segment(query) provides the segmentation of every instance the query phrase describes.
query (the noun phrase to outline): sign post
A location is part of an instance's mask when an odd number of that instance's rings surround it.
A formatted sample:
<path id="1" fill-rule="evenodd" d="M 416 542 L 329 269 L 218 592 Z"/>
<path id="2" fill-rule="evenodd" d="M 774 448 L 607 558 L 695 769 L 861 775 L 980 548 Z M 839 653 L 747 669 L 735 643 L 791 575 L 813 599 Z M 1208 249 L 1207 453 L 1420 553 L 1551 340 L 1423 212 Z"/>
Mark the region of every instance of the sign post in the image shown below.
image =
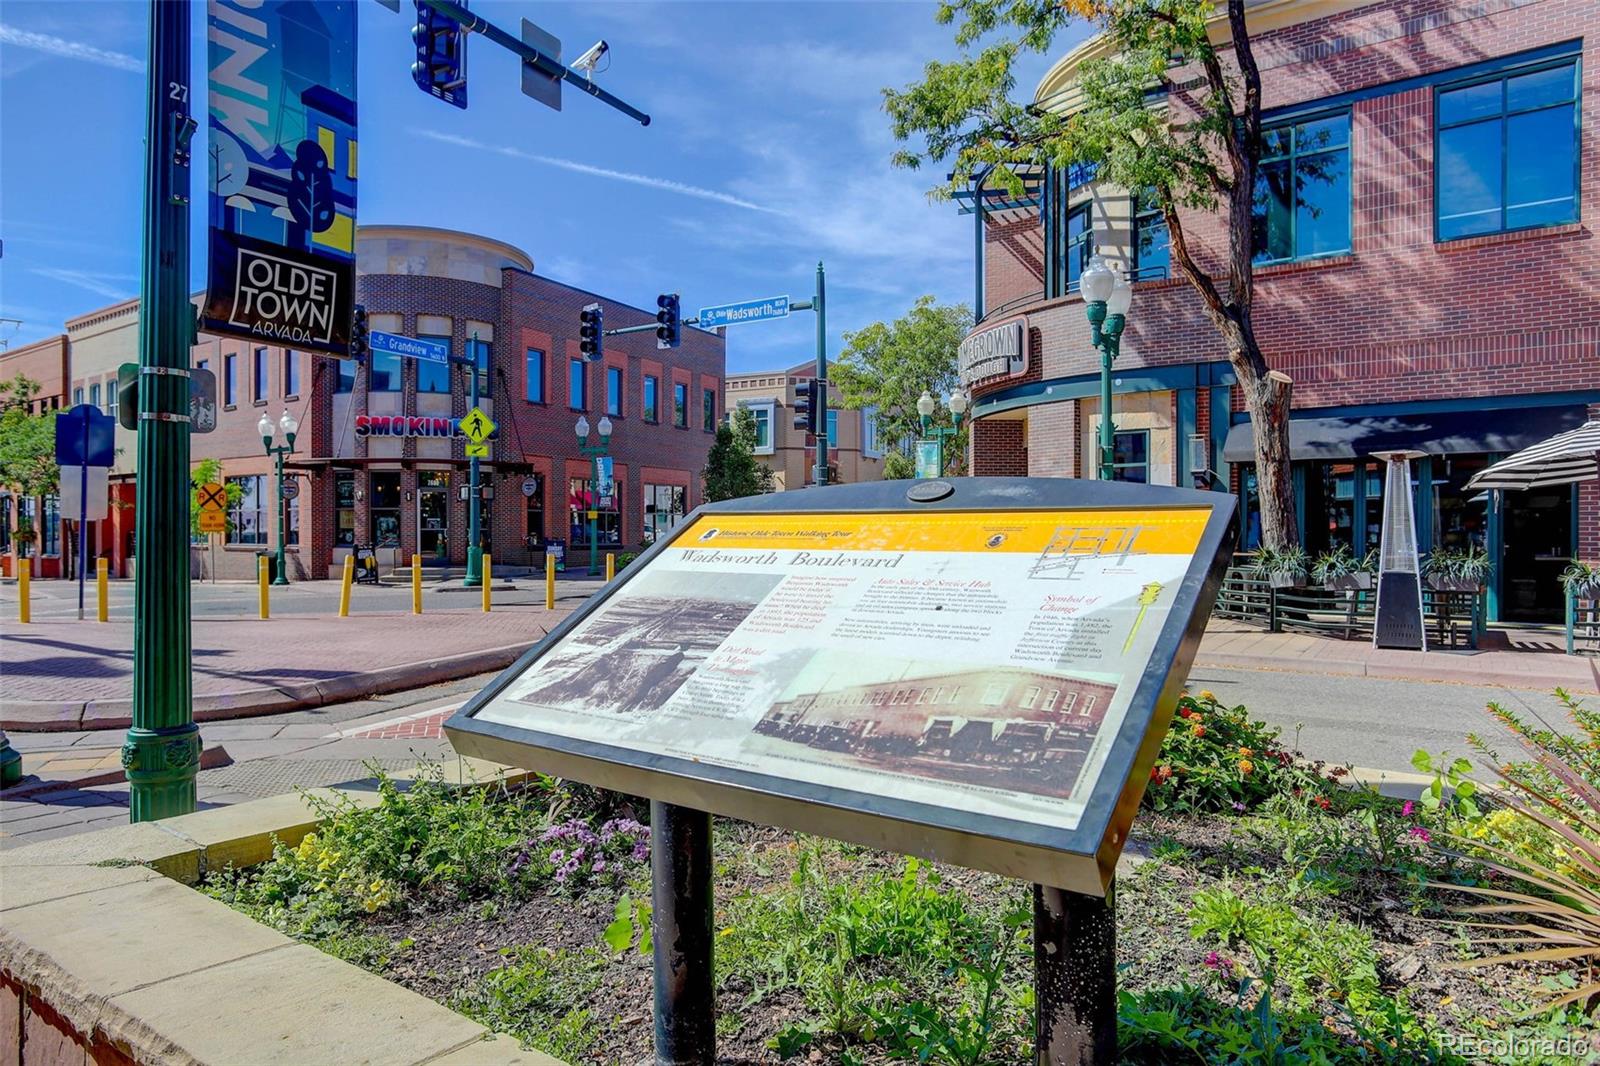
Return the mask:
<path id="1" fill-rule="evenodd" d="M 445 723 L 456 750 L 652 800 L 657 1062 L 712 1062 L 710 975 L 710 814 L 721 814 L 980 869 L 1034 882 L 1039 1063 L 1109 1062 L 1115 1050 L 1114 872 L 1237 536 L 1232 496 L 1186 489 L 1061 479 L 966 478 L 858 484 L 725 501 L 698 509 Z"/>
<path id="2" fill-rule="evenodd" d="M 55 458 L 61 473 L 60 502 L 63 513 L 77 512 L 78 620 L 83 620 L 87 569 L 87 523 L 89 519 L 102 520 L 107 512 L 107 476 L 114 459 L 114 435 L 117 421 L 93 405 L 79 404 L 58 416 L 55 425 Z"/>
<path id="3" fill-rule="evenodd" d="M 479 351 L 478 334 L 475 330 L 472 336 L 472 348 L 467 361 L 471 377 L 470 409 L 461 419 L 461 429 L 468 442 L 465 453 L 469 460 L 469 537 L 466 555 L 466 571 L 463 580 L 464 587 L 475 587 L 483 583 L 482 566 L 481 503 L 480 460 L 488 457 L 489 449 L 487 443 L 496 425 L 480 407 L 478 355 Z"/>

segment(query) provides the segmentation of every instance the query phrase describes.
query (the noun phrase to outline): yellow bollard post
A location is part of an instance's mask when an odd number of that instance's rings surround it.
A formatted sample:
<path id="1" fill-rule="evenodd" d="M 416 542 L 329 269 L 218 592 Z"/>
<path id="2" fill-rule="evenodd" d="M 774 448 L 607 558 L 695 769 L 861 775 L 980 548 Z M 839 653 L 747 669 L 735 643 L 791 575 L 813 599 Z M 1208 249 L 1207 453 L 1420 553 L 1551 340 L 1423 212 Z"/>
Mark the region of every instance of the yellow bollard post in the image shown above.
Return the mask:
<path id="1" fill-rule="evenodd" d="M 108 622 L 108 592 L 109 560 L 102 557 L 97 560 L 96 573 L 98 608 L 97 616 L 99 622 Z"/>
<path id="2" fill-rule="evenodd" d="M 614 579 L 615 575 L 615 553 L 607 553 L 605 567 L 605 579 L 608 583 Z"/>
<path id="3" fill-rule="evenodd" d="M 545 587 L 546 595 L 546 610 L 555 610 L 555 583 L 556 567 L 554 558 L 547 553 L 546 562 Z"/>
<path id="4" fill-rule="evenodd" d="M 355 559 L 353 554 L 345 557 L 343 565 L 339 606 L 339 617 L 348 617 L 349 609 L 354 572 Z"/>
<path id="5" fill-rule="evenodd" d="M 482 556 L 482 610 L 486 613 L 491 611 L 492 560 L 490 554 L 486 553 Z"/>
<path id="6" fill-rule="evenodd" d="M 258 583 L 259 617 L 264 620 L 270 618 L 268 557 L 264 555 L 258 557 Z"/>
<path id="7" fill-rule="evenodd" d="M 412 613 L 418 615 L 422 614 L 422 591 L 421 554 L 413 554 L 412 559 L 412 572 L 411 576 L 412 588 Z"/>
<path id="8" fill-rule="evenodd" d="M 18 560 L 19 618 L 19 622 L 25 624 L 30 623 L 31 619 L 30 589 L 31 565 L 31 559 L 23 558 Z"/>

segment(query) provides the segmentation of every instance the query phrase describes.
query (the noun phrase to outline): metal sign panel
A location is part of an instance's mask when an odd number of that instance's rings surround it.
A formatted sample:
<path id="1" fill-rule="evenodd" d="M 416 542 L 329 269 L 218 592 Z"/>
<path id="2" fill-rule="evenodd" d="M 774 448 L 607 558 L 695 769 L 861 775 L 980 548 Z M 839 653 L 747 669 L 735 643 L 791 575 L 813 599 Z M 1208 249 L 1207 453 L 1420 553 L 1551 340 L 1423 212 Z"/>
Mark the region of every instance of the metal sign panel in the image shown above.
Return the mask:
<path id="1" fill-rule="evenodd" d="M 356 120 L 356 18 L 354 0 L 336 0 L 310 5 L 292 0 L 209 0 L 209 278 L 200 328 L 210 332 L 347 356 L 353 310 L 358 146 Z"/>
<path id="2" fill-rule="evenodd" d="M 561 95 L 562 79 L 558 77 L 550 77 L 529 61 L 523 60 L 521 64 L 521 87 L 523 94 L 558 112 L 562 109 Z M 523 17 L 521 21 L 521 40 L 544 55 L 559 62 L 561 54 L 561 40 Z"/>
<path id="3" fill-rule="evenodd" d="M 481 444 L 490 438 L 497 426 L 495 422 L 479 407 L 474 407 L 461 418 L 459 423 L 461 432 L 473 444 Z"/>
<path id="4" fill-rule="evenodd" d="M 705 330 L 732 325 L 785 318 L 789 315 L 789 296 L 784 296 L 739 302 L 700 309 L 697 322 L 698 327 Z"/>
<path id="5" fill-rule="evenodd" d="M 110 467 L 114 464 L 116 419 L 90 404 L 79 404 L 57 415 L 55 423 L 55 461 L 60 466 Z"/>
<path id="6" fill-rule="evenodd" d="M 445 363 L 450 362 L 450 346 L 447 341 L 430 338 L 413 338 L 374 330 L 369 332 L 369 351 L 374 354 L 388 354 L 430 362 Z"/>
<path id="7" fill-rule="evenodd" d="M 961 343 L 958 350 L 958 371 L 961 384 L 969 388 L 975 383 L 1003 376 L 1019 376 L 1027 371 L 1026 318 L 1019 318 L 983 329 L 968 336 Z"/>
<path id="8" fill-rule="evenodd" d="M 916 477 L 920 479 L 937 478 L 942 476 L 941 463 L 941 442 L 937 440 L 924 440 L 917 440 L 915 463 Z"/>
<path id="9" fill-rule="evenodd" d="M 217 395 L 215 374 L 207 369 L 194 368 L 189 371 L 189 424 L 191 433 L 213 433 L 217 424 Z M 140 376 L 138 363 L 124 363 L 118 367 L 118 388 L 119 401 L 117 421 L 125 429 L 137 431 L 139 427 L 138 383 Z"/>
<path id="10" fill-rule="evenodd" d="M 108 479 L 109 465 L 61 465 L 58 489 L 59 513 L 64 517 L 75 520 L 98 521 L 106 518 L 109 512 Z"/>
<path id="11" fill-rule="evenodd" d="M 729 501 L 701 507 L 445 724 L 456 750 L 677 804 L 949 861 L 1077 891 L 1103 893 L 1124 842 L 1232 550 L 1234 498 L 1193 490 L 1060 479 L 952 478 L 938 494 L 892 482 L 845 485 Z"/>
<path id="12" fill-rule="evenodd" d="M 200 486 L 196 491 L 196 500 L 202 511 L 212 510 L 219 511 L 225 511 L 228 506 L 226 490 L 222 484 L 214 482 L 209 482 Z"/>
<path id="13" fill-rule="evenodd" d="M 210 509 L 200 511 L 197 524 L 200 532 L 208 534 L 215 533 L 227 533 L 227 520 L 225 511 Z"/>

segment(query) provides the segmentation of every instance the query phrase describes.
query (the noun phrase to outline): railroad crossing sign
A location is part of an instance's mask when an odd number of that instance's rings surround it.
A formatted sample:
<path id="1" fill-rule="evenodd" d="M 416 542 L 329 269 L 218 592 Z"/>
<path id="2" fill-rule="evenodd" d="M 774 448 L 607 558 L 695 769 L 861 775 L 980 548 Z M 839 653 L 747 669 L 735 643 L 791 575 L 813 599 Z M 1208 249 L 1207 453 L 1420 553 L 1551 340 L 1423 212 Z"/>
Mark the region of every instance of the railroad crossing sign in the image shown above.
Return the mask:
<path id="1" fill-rule="evenodd" d="M 470 442 L 465 445 L 465 454 L 467 458 L 488 458 L 490 453 L 489 445 L 486 443 L 472 443 Z"/>
<path id="2" fill-rule="evenodd" d="M 202 511 L 207 510 L 225 511 L 227 507 L 227 499 L 224 487 L 218 483 L 213 482 L 202 485 L 197 491 L 198 502 Z"/>
<path id="3" fill-rule="evenodd" d="M 478 407 L 473 407 L 460 421 L 462 432 L 473 445 L 484 445 L 496 428 L 496 424 Z M 482 457 L 487 455 L 486 447 L 481 454 Z"/>

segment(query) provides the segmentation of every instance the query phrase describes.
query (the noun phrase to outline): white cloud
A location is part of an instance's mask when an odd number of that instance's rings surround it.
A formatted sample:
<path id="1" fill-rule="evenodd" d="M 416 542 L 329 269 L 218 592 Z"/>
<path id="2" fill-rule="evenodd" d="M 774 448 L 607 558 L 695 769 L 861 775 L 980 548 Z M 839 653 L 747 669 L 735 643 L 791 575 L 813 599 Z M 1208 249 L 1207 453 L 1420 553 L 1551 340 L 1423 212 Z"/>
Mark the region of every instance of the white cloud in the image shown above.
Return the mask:
<path id="1" fill-rule="evenodd" d="M 773 208 L 721 191 L 645 174 L 602 167 L 574 160 L 531 153 L 508 145 L 491 145 L 468 138 L 433 130 L 414 128 L 411 133 L 454 146 L 490 152 L 588 175 L 640 185 L 762 213 L 780 213 Z"/>
<path id="2" fill-rule="evenodd" d="M 134 295 L 138 280 L 137 276 L 124 274 L 76 270 L 68 268 L 50 267 L 30 267 L 29 271 L 36 275 L 65 284 L 77 287 L 108 299 L 122 301 Z"/>
<path id="3" fill-rule="evenodd" d="M 102 49 L 80 42 L 56 36 L 24 30 L 0 23 L 0 44 L 37 51 L 63 58 L 82 61 L 132 73 L 143 73 L 145 65 L 142 60 L 126 54 Z"/>

